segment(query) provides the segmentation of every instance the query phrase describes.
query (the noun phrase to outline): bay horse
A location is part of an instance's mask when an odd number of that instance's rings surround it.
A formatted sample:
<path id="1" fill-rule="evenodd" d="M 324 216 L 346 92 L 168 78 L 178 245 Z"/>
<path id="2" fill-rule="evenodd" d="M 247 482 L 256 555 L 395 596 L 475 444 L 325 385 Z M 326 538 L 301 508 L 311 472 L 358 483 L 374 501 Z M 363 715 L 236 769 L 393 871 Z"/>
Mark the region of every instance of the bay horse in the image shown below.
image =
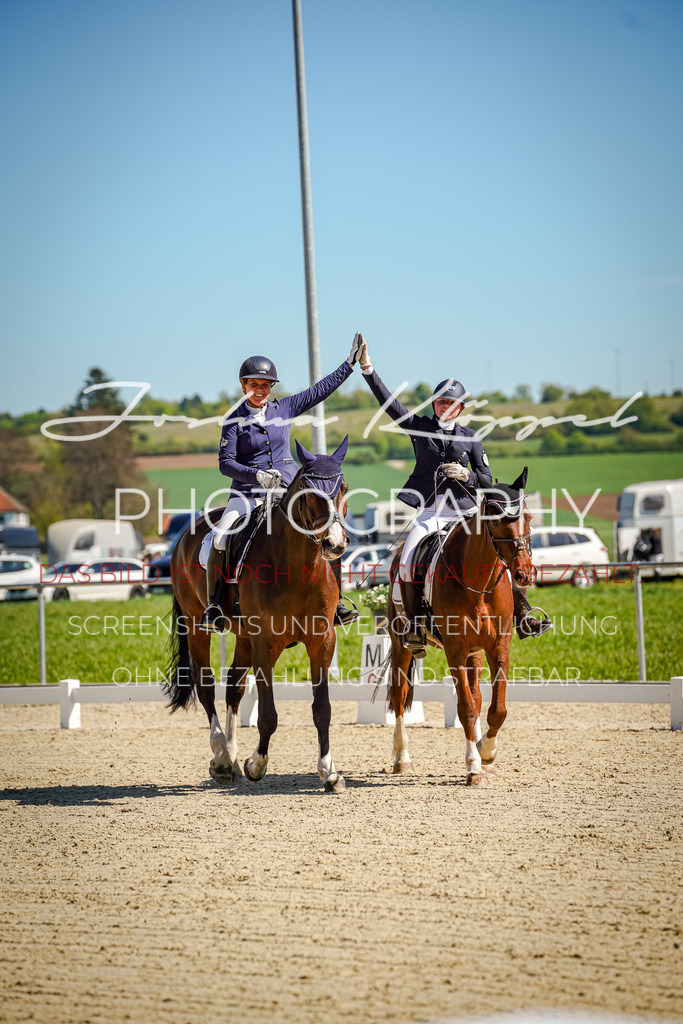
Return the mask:
<path id="1" fill-rule="evenodd" d="M 467 785 L 479 785 L 487 781 L 484 771 L 496 758 L 498 733 L 506 717 L 505 697 L 513 622 L 513 599 L 511 578 L 522 587 L 534 582 L 536 573 L 531 560 L 529 521 L 524 498 L 528 467 L 511 485 L 500 484 L 482 491 L 482 501 L 475 516 L 468 520 L 457 519 L 444 540 L 439 542 L 438 559 L 431 563 L 432 586 L 431 605 L 436 633 L 428 631 L 428 642 L 444 649 L 457 694 L 457 715 L 465 731 Z M 403 711 L 412 704 L 413 655 L 402 643 L 403 611 L 389 595 L 389 629 L 391 640 L 391 676 L 388 688 L 389 707 L 395 714 L 393 773 L 403 773 L 411 768 Z M 487 716 L 488 729 L 482 737 L 479 719 L 481 707 L 480 677 L 485 653 L 491 675 L 492 697 Z M 400 552 L 391 571 L 396 574 Z"/>
<path id="2" fill-rule="evenodd" d="M 342 555 L 348 543 L 344 525 L 347 487 L 342 475 L 342 462 L 348 446 L 348 435 L 332 456 L 313 456 L 297 442 L 297 450 L 302 466 L 279 503 L 272 506 L 269 515 L 258 527 L 240 569 L 238 585 L 239 615 L 233 607 L 223 609 L 228 629 L 236 635 L 234 657 L 226 678 L 227 727 L 222 731 L 215 707 L 215 682 L 210 666 L 210 634 L 198 628 L 208 597 L 205 571 L 199 567 L 199 551 L 210 524 L 198 520 L 194 535 L 187 529 L 174 550 L 171 567 L 173 596 L 170 670 L 165 684 L 171 712 L 188 705 L 196 693 L 209 719 L 212 757 L 209 768 L 212 778 L 226 785 L 242 774 L 238 761 L 237 742 L 238 708 L 245 689 L 247 673 L 254 670 L 258 695 L 258 745 L 244 764 L 244 773 L 252 782 L 262 779 L 267 770 L 269 742 L 278 725 L 272 687 L 274 666 L 283 650 L 299 641 L 305 645 L 310 663 L 313 694 L 312 712 L 319 739 L 318 773 L 327 792 L 344 792 L 345 781 L 335 768 L 328 744 L 331 713 L 328 686 L 328 672 L 336 642 L 333 620 L 338 600 L 338 587 L 328 563 Z M 222 508 L 211 515 L 218 522 Z"/>

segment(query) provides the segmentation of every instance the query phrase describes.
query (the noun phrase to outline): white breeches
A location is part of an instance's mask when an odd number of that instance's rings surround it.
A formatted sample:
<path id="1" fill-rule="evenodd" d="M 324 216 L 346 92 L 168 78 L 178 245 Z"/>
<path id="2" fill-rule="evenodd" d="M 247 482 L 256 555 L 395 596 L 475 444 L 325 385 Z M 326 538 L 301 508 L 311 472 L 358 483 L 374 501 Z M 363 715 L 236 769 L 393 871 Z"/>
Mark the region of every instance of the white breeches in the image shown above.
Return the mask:
<path id="1" fill-rule="evenodd" d="M 410 565 L 414 551 L 419 542 L 427 535 L 434 532 L 439 528 L 462 516 L 463 512 L 446 503 L 440 503 L 438 512 L 434 505 L 427 506 L 416 516 L 403 548 L 400 561 L 400 570 L 399 575 L 400 579 L 408 581 L 411 579 Z"/>
<path id="2" fill-rule="evenodd" d="M 242 494 L 237 494 L 231 497 L 219 523 L 212 530 L 214 546 L 219 550 L 225 550 L 228 533 L 232 533 L 232 527 L 238 518 L 264 502 L 264 498 L 247 496 Z"/>

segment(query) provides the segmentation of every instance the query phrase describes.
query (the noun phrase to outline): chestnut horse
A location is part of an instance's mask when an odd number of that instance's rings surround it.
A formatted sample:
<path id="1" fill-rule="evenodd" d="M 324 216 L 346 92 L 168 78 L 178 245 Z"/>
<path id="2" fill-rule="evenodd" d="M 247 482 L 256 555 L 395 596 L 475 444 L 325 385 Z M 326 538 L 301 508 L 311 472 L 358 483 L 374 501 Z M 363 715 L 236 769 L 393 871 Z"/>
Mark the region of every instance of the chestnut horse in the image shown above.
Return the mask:
<path id="1" fill-rule="evenodd" d="M 485 781 L 484 767 L 492 764 L 497 754 L 497 735 L 507 715 L 505 699 L 513 621 L 513 597 L 510 576 L 522 587 L 534 583 L 535 572 L 531 559 L 529 514 L 525 509 L 524 496 L 527 474 L 526 468 L 512 485 L 498 484 L 482 491 L 482 504 L 470 520 L 457 520 L 437 551 L 438 560 L 432 564 L 431 606 L 437 639 L 432 631 L 428 636 L 429 643 L 444 649 L 457 694 L 458 717 L 465 731 L 467 785 L 477 785 Z M 389 706 L 396 718 L 394 737 L 394 773 L 401 773 L 409 769 L 411 764 L 403 715 L 412 700 L 412 654 L 402 643 L 402 614 L 392 597 L 388 603 L 391 644 L 391 678 L 388 689 Z M 482 737 L 479 719 L 481 708 L 480 678 L 484 653 L 487 659 L 492 679 L 492 699 L 487 715 L 488 729 Z"/>
<path id="2" fill-rule="evenodd" d="M 171 711 L 187 706 L 197 693 L 210 724 L 210 745 L 214 755 L 209 767 L 211 776 L 220 783 L 227 784 L 242 774 L 238 762 L 236 729 L 239 704 L 244 693 L 247 673 L 254 669 L 258 694 L 258 746 L 244 765 L 244 772 L 251 781 L 262 780 L 267 768 L 269 742 L 278 725 L 272 686 L 274 666 L 283 649 L 299 641 L 305 645 L 310 662 L 313 691 L 312 711 L 319 742 L 318 772 L 327 792 L 343 792 L 344 780 L 335 770 L 329 747 L 330 704 L 328 688 L 328 671 L 337 641 L 332 621 L 339 597 L 337 584 L 327 563 L 341 556 L 349 542 L 344 529 L 347 486 L 343 479 L 341 464 L 347 449 L 348 436 L 332 456 L 313 456 L 296 442 L 302 468 L 256 532 L 240 569 L 238 588 L 240 609 L 224 608 L 227 627 L 236 635 L 234 657 L 226 679 L 227 720 L 224 734 L 215 709 L 215 681 L 210 668 L 210 634 L 198 629 L 207 598 L 206 572 L 199 568 L 198 554 L 209 524 L 200 522 L 194 534 L 186 531 L 174 550 L 171 569 L 174 594 L 172 615 L 171 666 L 166 685 Z"/>

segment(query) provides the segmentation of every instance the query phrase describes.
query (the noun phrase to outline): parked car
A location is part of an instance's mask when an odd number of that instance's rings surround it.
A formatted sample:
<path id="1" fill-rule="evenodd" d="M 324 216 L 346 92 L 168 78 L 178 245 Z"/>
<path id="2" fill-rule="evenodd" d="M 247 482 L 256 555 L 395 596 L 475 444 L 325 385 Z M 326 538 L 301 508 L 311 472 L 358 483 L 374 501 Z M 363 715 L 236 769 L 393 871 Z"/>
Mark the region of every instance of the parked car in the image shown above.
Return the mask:
<path id="1" fill-rule="evenodd" d="M 44 588 L 45 600 L 86 600 L 90 601 L 107 600 L 124 600 L 144 597 L 147 591 L 148 567 L 138 559 L 102 558 L 93 560 L 63 562 L 44 567 L 42 577 L 43 582 L 51 585 Z"/>
<path id="2" fill-rule="evenodd" d="M 40 581 L 40 575 L 41 565 L 37 558 L 22 554 L 1 552 L 0 557 L 0 601 L 10 600 L 35 599 L 38 592 L 36 588 L 26 589 L 13 589 L 12 585 L 36 583 Z"/>
<path id="3" fill-rule="evenodd" d="M 351 590 L 363 583 L 367 586 L 371 586 L 389 581 L 389 571 L 393 555 L 389 556 L 390 545 L 361 545 L 347 550 L 341 561 L 341 585 L 343 591 Z"/>
<path id="4" fill-rule="evenodd" d="M 563 526 L 540 526 L 531 528 L 532 559 L 538 573 L 537 584 L 571 582 L 576 586 L 589 586 L 593 584 L 598 574 L 598 567 L 609 563 L 608 551 L 595 530 L 586 527 L 578 528 Z"/>

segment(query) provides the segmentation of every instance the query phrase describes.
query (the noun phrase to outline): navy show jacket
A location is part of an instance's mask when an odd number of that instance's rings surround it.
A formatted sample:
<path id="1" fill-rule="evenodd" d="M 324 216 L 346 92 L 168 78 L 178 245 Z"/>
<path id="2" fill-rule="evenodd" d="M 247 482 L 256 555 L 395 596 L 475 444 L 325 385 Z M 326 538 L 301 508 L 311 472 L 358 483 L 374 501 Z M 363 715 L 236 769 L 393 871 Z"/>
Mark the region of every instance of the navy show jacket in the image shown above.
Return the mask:
<path id="1" fill-rule="evenodd" d="M 263 423 L 254 417 L 254 411 L 245 400 L 223 423 L 219 452 L 219 466 L 221 473 L 233 479 L 232 494 L 239 493 L 249 496 L 262 496 L 265 492 L 257 480 L 257 471 L 280 471 L 285 487 L 293 480 L 299 468 L 290 451 L 290 424 L 295 418 L 321 402 L 336 390 L 353 372 L 346 360 L 334 371 L 310 387 L 296 394 L 268 402 L 265 408 L 265 419 Z"/>
<path id="2" fill-rule="evenodd" d="M 426 506 L 435 503 L 435 472 L 442 463 L 459 462 L 465 466 L 469 461 L 470 468 L 468 480 L 462 484 L 441 476 L 437 477 L 437 493 L 439 497 L 447 494 L 449 506 L 465 509 L 473 506 L 477 487 L 489 487 L 493 483 L 487 458 L 480 441 L 475 438 L 473 429 L 460 426 L 457 422 L 453 431 L 443 430 L 435 415 L 429 416 L 412 413 L 396 399 L 391 394 L 375 370 L 363 375 L 372 392 L 391 418 L 409 435 L 415 454 L 416 464 L 398 497 L 407 504 L 416 509 L 420 504 L 418 493 Z"/>

